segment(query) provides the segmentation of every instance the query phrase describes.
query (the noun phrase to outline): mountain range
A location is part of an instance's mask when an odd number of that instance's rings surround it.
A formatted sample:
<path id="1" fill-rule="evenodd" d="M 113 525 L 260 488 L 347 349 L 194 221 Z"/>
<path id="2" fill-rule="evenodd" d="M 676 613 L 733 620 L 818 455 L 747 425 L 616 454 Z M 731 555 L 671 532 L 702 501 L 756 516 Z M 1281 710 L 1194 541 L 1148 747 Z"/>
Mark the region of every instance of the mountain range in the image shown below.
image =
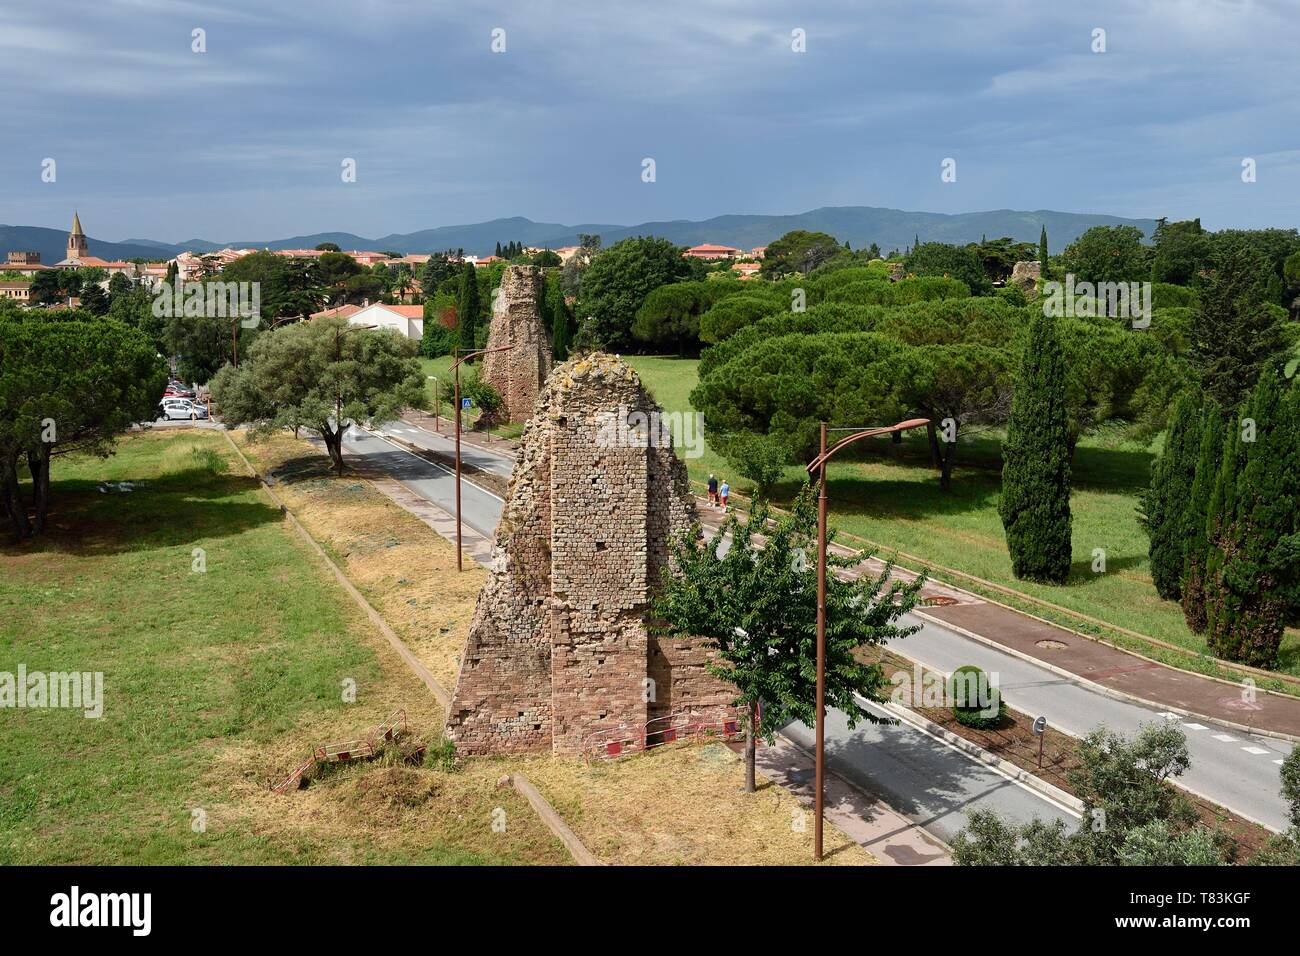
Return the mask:
<path id="1" fill-rule="evenodd" d="M 708 242 L 747 249 L 764 245 L 794 229 L 826 232 L 858 249 L 876 243 L 883 252 L 909 247 L 916 239 L 960 244 L 1004 236 L 1037 243 L 1041 227 L 1047 227 L 1050 251 L 1058 253 L 1089 228 L 1099 225 L 1132 225 L 1151 237 L 1156 220 L 1042 210 L 1032 211 L 999 210 L 958 214 L 915 212 L 876 207 L 826 207 L 791 215 L 728 214 L 703 220 L 648 221 L 631 226 L 596 223 L 565 225 L 516 217 L 368 238 L 345 232 L 328 232 L 269 240 L 241 240 L 225 242 L 197 239 L 175 244 L 140 238 L 114 242 L 88 238 L 90 254 L 107 259 L 170 258 L 185 250 L 200 253 L 228 247 L 270 249 L 307 248 L 331 241 L 345 250 L 393 251 L 405 254 L 462 249 L 468 254 L 492 254 L 497 243 L 518 241 L 527 246 L 555 248 L 577 244 L 579 233 L 598 233 L 606 246 L 628 237 L 654 235 L 685 246 Z M 37 251 L 47 265 L 64 259 L 67 232 L 43 227 L 0 225 L 0 251 Z"/>

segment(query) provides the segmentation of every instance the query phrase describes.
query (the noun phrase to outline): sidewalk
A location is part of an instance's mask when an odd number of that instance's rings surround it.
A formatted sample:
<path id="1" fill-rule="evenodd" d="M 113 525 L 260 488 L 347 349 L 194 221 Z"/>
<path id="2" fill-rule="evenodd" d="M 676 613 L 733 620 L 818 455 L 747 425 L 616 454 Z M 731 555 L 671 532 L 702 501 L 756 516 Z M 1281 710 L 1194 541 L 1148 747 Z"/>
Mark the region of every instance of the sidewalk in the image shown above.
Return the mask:
<path id="1" fill-rule="evenodd" d="M 1224 682 L 1151 661 L 985 600 L 947 584 L 929 581 L 922 591 L 923 597 L 942 597 L 955 603 L 918 609 L 918 615 L 1014 655 L 1032 661 L 1064 677 L 1095 685 L 1101 692 L 1210 721 L 1237 730 L 1300 741 L 1300 699 L 1260 691 L 1248 692 L 1247 685 Z M 716 532 L 725 516 L 697 497 L 697 508 L 702 526 Z M 846 572 L 849 578 L 879 573 L 885 563 L 872 557 Z M 830 550 L 839 555 L 853 557 L 862 553 L 833 543 Z M 897 568 L 896 575 L 905 580 L 914 580 L 915 574 Z"/>
<path id="2" fill-rule="evenodd" d="M 952 865 L 950 852 L 941 842 L 882 802 L 869 796 L 832 772 L 825 774 L 825 818 L 884 864 L 908 866 L 925 865 L 935 866 Z M 765 777 L 793 794 L 811 811 L 813 804 L 814 759 L 779 734 L 775 746 L 759 745 L 756 751 L 756 768 Z M 810 811 L 805 825 L 811 829 L 815 824 Z"/>

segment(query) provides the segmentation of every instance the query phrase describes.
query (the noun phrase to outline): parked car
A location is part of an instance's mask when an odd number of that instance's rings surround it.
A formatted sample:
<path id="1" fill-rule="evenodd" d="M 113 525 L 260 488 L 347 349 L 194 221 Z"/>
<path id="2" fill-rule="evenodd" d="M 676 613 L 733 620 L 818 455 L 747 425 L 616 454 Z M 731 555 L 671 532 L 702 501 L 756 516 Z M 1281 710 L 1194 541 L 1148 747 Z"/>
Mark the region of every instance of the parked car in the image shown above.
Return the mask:
<path id="1" fill-rule="evenodd" d="M 195 392 L 187 388 L 175 386 L 168 386 L 164 393 L 164 397 L 170 397 L 192 399 L 195 397 Z"/>
<path id="2" fill-rule="evenodd" d="M 208 416 L 207 407 L 184 398 L 164 398 L 159 406 L 159 417 L 169 420 L 206 420 Z"/>

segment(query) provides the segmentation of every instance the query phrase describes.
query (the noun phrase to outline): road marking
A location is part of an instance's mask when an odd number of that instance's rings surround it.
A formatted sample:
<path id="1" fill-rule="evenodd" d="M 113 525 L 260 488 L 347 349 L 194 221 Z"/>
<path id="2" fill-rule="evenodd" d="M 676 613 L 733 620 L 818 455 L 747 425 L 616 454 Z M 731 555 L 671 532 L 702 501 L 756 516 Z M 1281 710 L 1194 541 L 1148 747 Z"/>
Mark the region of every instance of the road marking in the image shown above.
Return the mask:
<path id="1" fill-rule="evenodd" d="M 454 470 L 423 458 L 383 437 L 370 432 L 358 426 L 354 426 L 366 436 L 385 443 L 391 447 L 408 455 L 425 464 L 435 467 L 454 478 L 455 474 Z M 467 479 L 461 478 L 464 482 L 484 494 L 493 498 L 504 505 L 504 499 L 479 485 Z"/>
<path id="2" fill-rule="evenodd" d="M 1211 736 L 1215 739 L 1226 743 L 1233 742 L 1237 742 L 1238 738 L 1233 737 L 1227 734 L 1216 734 Z"/>
<path id="3" fill-rule="evenodd" d="M 1171 712 L 1159 712 L 1157 715 L 1169 721 L 1181 720 L 1182 715 Z"/>
<path id="4" fill-rule="evenodd" d="M 1269 753 L 1268 750 L 1254 746 L 1246 746 L 1241 748 L 1244 751 L 1253 755 L 1264 755 Z"/>
<path id="5" fill-rule="evenodd" d="M 1205 725 L 1197 723 L 1184 723 L 1183 726 L 1190 730 L 1200 731 L 1208 729 Z"/>
<path id="6" fill-rule="evenodd" d="M 1276 759 L 1272 762 L 1278 765 L 1284 764 L 1282 759 Z"/>

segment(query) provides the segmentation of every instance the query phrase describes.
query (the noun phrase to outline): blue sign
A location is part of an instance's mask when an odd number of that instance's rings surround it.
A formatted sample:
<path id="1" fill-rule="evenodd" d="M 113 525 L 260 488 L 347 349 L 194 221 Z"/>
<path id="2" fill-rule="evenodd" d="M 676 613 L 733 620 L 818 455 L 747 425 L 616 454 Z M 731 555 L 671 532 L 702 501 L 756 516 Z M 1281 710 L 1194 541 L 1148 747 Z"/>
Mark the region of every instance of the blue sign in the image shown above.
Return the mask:
<path id="1" fill-rule="evenodd" d="M 472 399 L 467 397 L 462 399 L 461 404 L 463 409 L 468 409 L 472 407 Z"/>

